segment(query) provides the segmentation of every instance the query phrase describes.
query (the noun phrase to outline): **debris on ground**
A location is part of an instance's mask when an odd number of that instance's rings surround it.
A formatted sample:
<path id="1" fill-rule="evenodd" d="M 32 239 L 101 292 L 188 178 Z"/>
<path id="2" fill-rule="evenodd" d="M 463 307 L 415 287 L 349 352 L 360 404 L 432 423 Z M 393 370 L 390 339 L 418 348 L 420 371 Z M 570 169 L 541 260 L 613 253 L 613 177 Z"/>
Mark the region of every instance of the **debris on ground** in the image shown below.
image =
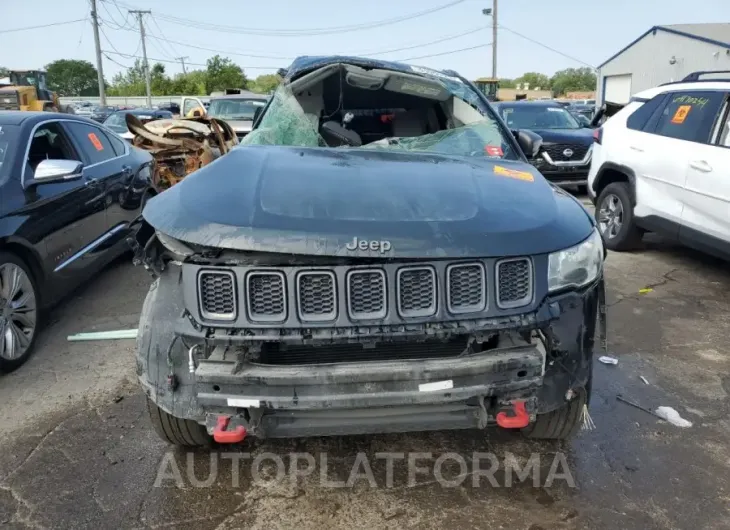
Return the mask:
<path id="1" fill-rule="evenodd" d="M 620 401 L 633 407 L 643 411 L 651 415 L 660 419 L 666 419 L 660 416 L 655 412 L 632 401 L 626 398 L 619 394 L 615 398 Z"/>
<path id="2" fill-rule="evenodd" d="M 124 398 L 124 396 L 116 396 L 113 401 L 114 403 L 118 403 L 122 401 Z"/>
<path id="3" fill-rule="evenodd" d="M 643 382 L 647 385 L 649 385 L 649 381 L 643 376 L 640 376 L 640 378 L 642 381 Z"/>
<path id="4" fill-rule="evenodd" d="M 105 340 L 128 339 L 136 339 L 138 333 L 138 329 L 129 329 L 125 330 L 119 330 L 95 332 L 80 333 L 78 334 L 68 336 L 67 340 L 71 342 L 78 341 Z"/>
<path id="5" fill-rule="evenodd" d="M 127 114 L 125 118 L 129 131 L 135 135 L 132 145 L 150 152 L 156 161 L 153 177 L 153 184 L 160 190 L 166 189 L 181 181 L 184 177 L 229 152 L 239 141 L 233 129 L 225 121 L 214 118 L 202 117 L 175 119 L 164 119 L 151 121 L 144 124 L 133 114 Z"/>
<path id="6" fill-rule="evenodd" d="M 692 427 L 693 423 L 681 417 L 679 413 L 672 407 L 661 406 L 656 409 L 656 415 L 676 426 L 685 428 Z"/>
<path id="7" fill-rule="evenodd" d="M 638 290 L 639 294 L 646 294 L 654 291 L 653 290 L 652 288 L 643 288 Z"/>
<path id="8" fill-rule="evenodd" d="M 602 356 L 598 359 L 601 363 L 611 365 L 617 365 L 618 363 L 618 359 L 613 357 L 607 356 Z"/>

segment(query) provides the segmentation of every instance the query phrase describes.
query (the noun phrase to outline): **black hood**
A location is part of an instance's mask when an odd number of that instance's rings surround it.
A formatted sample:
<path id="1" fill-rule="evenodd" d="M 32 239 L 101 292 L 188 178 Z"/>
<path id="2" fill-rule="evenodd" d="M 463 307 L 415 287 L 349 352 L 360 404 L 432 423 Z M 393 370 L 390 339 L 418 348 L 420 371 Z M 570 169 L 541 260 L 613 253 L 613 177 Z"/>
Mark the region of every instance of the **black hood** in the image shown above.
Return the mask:
<path id="1" fill-rule="evenodd" d="M 542 137 L 544 143 L 551 143 L 568 144 L 588 146 L 592 145 L 593 141 L 593 130 L 589 128 L 583 128 L 579 129 L 530 129 L 534 132 Z"/>
<path id="2" fill-rule="evenodd" d="M 267 146 L 241 146 L 152 199 L 144 209 L 144 217 L 155 229 L 185 242 L 229 249 L 329 256 L 359 256 L 400 258 L 509 256 L 546 253 L 576 245 L 590 234 L 594 222 L 577 200 L 549 184 L 533 167 L 521 162 L 368 149 L 340 149 Z M 389 241 L 389 251 L 378 244 L 367 250 L 347 249 L 354 238 L 371 242 Z"/>

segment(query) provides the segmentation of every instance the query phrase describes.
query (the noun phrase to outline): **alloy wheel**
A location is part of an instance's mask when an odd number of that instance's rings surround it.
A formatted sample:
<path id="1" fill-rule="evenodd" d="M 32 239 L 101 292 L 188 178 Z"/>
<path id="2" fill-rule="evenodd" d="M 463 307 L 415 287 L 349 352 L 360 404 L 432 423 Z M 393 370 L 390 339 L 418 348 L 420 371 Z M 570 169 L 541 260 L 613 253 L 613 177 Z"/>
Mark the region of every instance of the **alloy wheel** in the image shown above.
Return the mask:
<path id="1" fill-rule="evenodd" d="M 621 230 L 623 223 L 623 206 L 618 196 L 612 194 L 608 194 L 601 203 L 597 219 L 601 234 L 607 239 L 612 239 L 616 237 Z"/>
<path id="2" fill-rule="evenodd" d="M 0 358 L 7 360 L 16 360 L 25 354 L 31 343 L 35 332 L 37 319 L 36 296 L 31 280 L 28 275 L 21 267 L 14 263 L 5 263 L 0 266 Z"/>

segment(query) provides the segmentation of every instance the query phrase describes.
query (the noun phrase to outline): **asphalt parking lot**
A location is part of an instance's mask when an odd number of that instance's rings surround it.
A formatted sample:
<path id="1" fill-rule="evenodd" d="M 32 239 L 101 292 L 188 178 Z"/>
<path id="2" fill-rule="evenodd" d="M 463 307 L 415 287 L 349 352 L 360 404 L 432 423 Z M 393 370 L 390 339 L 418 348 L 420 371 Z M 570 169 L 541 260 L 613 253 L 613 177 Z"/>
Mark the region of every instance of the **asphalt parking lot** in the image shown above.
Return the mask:
<path id="1" fill-rule="evenodd" d="M 536 530 L 581 528 L 666 529 L 730 529 L 730 357 L 725 340 L 730 330 L 730 274 L 725 263 L 648 236 L 644 251 L 608 256 L 609 353 L 619 359 L 618 366 L 596 365 L 591 414 L 596 427 L 565 444 L 527 442 L 518 435 L 497 430 L 245 442 L 241 447 L 191 453 L 170 449 L 152 432 L 134 373 L 134 341 L 68 343 L 65 336 L 76 332 L 134 327 L 150 280 L 146 272 L 126 262 L 116 263 L 53 312 L 32 359 L 15 373 L 0 377 L 0 526 L 7 528 L 301 528 L 514 528 Z M 540 482 L 514 480 L 508 488 L 506 472 L 499 468 L 494 485 L 487 479 L 475 482 L 474 452 L 493 454 L 500 463 L 516 461 L 523 468 L 537 454 Z M 288 465 L 291 452 L 315 455 L 317 471 L 297 479 L 278 474 L 275 463 L 280 456 Z M 671 405 L 694 426 L 682 429 L 616 400 L 620 394 L 652 409 Z M 378 453 L 422 454 L 418 465 L 426 469 L 411 478 L 406 460 L 396 460 L 389 470 Z M 349 487 L 333 487 L 335 481 L 347 482 L 354 467 L 362 471 L 362 457 L 372 466 L 372 477 L 364 473 Z M 465 470 L 453 459 L 436 470 L 435 461 L 446 452 L 464 456 Z M 561 478 L 545 481 L 557 461 L 566 463 Z"/>

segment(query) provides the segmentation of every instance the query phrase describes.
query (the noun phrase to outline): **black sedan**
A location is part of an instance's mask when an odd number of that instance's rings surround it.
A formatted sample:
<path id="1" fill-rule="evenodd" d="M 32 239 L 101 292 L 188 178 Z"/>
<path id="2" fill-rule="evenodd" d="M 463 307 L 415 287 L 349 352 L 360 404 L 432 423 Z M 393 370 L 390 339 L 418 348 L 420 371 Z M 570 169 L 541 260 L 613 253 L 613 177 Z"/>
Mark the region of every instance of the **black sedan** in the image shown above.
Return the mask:
<path id="1" fill-rule="evenodd" d="M 43 311 L 127 249 L 125 241 L 132 230 L 129 223 L 138 216 L 146 200 L 155 193 L 151 183 L 152 156 L 148 153 L 134 148 L 102 125 L 80 116 L 42 112 L 2 112 L 0 116 L 0 260 L 0 371 L 8 371 L 20 366 L 29 357 L 41 325 Z"/>
<path id="2" fill-rule="evenodd" d="M 522 101 L 518 102 L 502 102 L 495 105 L 503 119 L 511 129 L 531 130 L 543 137 L 543 146 L 539 154 L 529 161 L 550 181 L 561 186 L 586 186 L 590 166 L 593 141 L 593 131 L 586 123 L 582 123 L 567 109 L 553 101 Z"/>

